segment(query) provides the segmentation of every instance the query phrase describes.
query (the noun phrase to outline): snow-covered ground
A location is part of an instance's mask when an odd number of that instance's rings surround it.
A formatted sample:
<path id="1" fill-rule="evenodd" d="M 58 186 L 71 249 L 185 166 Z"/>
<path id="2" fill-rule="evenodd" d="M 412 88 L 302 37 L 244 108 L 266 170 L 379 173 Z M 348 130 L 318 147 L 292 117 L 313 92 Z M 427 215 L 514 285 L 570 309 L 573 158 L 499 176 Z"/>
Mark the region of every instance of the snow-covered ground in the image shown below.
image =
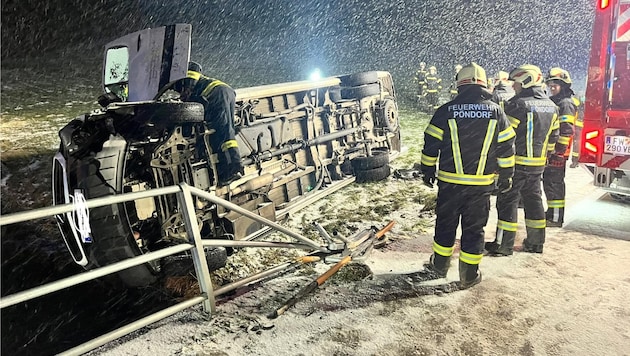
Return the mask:
<path id="1" fill-rule="evenodd" d="M 365 263 L 374 272 L 371 278 L 353 281 L 334 278 L 276 319 L 268 319 L 266 315 L 327 267 L 319 266 L 308 276 L 297 274 L 275 279 L 218 306 L 217 314 L 208 319 L 197 306 L 94 350 L 91 355 L 390 355 L 625 355 L 630 341 L 630 307 L 625 301 L 630 293 L 630 208 L 613 202 L 601 191 L 592 186 L 589 174 L 581 168 L 567 170 L 568 200 L 567 223 L 564 228 L 548 228 L 544 254 L 515 253 L 512 257 L 485 257 L 481 264 L 484 281 L 469 290 L 453 291 L 452 282 L 459 279 L 455 262 L 446 279 L 415 283 L 406 278 L 403 274 L 419 270 L 431 254 L 431 230 L 411 236 L 403 230 L 406 222 L 400 221 L 388 235 L 389 243 L 385 248 L 373 251 Z M 487 228 L 487 240 L 492 240 L 496 217 L 494 210 Z M 524 236 L 522 215 L 517 246 Z M 606 227 L 599 226 L 597 214 L 606 218 Z M 416 211 L 404 216 L 406 220 L 418 219 Z M 419 190 L 429 189 L 418 183 L 407 183 Z M 318 208 L 312 207 L 302 213 L 309 215 Z"/>

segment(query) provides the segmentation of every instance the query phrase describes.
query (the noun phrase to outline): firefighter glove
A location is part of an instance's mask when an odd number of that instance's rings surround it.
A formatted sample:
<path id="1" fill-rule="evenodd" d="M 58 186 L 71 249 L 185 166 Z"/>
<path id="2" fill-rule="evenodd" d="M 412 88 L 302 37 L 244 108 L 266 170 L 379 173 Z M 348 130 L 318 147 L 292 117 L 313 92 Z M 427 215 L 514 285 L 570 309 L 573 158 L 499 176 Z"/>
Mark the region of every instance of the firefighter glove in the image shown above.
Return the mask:
<path id="1" fill-rule="evenodd" d="M 433 188 L 434 185 L 436 181 L 435 173 L 433 172 L 429 173 L 425 173 L 422 178 L 424 185 L 428 186 L 429 188 Z"/>
<path id="2" fill-rule="evenodd" d="M 500 177 L 497 183 L 497 186 L 499 193 L 505 193 L 509 192 L 512 188 L 512 178 L 502 179 Z"/>
<path id="3" fill-rule="evenodd" d="M 565 160 L 564 156 L 554 153 L 553 154 L 549 154 L 547 158 L 547 165 L 551 167 L 556 167 L 563 168 L 565 164 Z"/>
<path id="4" fill-rule="evenodd" d="M 232 176 L 238 173 L 244 174 L 244 170 L 241 162 L 240 153 L 237 147 L 232 147 L 225 150 L 226 160 L 229 172 L 229 176 Z"/>

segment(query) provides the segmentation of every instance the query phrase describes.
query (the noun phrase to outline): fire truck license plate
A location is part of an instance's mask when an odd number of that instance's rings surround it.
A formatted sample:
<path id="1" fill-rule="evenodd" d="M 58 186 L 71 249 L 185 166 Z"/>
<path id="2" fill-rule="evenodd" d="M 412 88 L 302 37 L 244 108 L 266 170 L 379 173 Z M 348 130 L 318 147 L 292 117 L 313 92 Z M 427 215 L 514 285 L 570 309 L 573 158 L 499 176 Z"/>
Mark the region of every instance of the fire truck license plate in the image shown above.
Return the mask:
<path id="1" fill-rule="evenodd" d="M 619 155 L 630 155 L 630 137 L 622 136 L 605 136 L 604 152 Z"/>

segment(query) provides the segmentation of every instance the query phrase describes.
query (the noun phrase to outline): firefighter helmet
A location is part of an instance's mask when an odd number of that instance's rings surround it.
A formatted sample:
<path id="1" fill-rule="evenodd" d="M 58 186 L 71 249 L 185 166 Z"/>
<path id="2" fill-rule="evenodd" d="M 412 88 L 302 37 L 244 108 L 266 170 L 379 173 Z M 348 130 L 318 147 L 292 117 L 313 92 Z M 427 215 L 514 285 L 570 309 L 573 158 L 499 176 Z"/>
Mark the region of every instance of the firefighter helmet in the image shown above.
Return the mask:
<path id="1" fill-rule="evenodd" d="M 546 81 L 548 82 L 556 80 L 559 81 L 563 82 L 567 84 L 572 84 L 572 82 L 569 74 L 568 71 L 558 67 L 554 67 L 549 70 L 548 75 Z"/>
<path id="2" fill-rule="evenodd" d="M 424 67 L 423 68 L 427 65 L 426 64 L 425 62 L 421 62 L 419 63 L 420 67 Z"/>
<path id="3" fill-rule="evenodd" d="M 198 63 L 193 61 L 189 61 L 188 68 L 187 77 L 190 78 L 197 80 L 200 78 L 202 70 L 202 66 Z"/>
<path id="4" fill-rule="evenodd" d="M 202 66 L 198 63 L 190 61 L 188 65 L 187 75 L 184 79 L 179 81 L 174 85 L 173 89 L 181 94 L 180 98 L 185 101 L 190 95 L 193 88 L 197 83 L 201 77 Z"/>
<path id="5" fill-rule="evenodd" d="M 498 71 L 494 79 L 498 82 L 499 81 L 508 81 L 509 79 L 509 73 L 508 73 L 504 71 Z"/>
<path id="6" fill-rule="evenodd" d="M 540 86 L 543 82 L 543 76 L 540 68 L 534 65 L 529 64 L 525 64 L 518 67 L 512 70 L 509 75 L 509 79 L 520 84 L 522 88 L 528 88 L 536 86 Z"/>
<path id="7" fill-rule="evenodd" d="M 465 85 L 479 85 L 483 87 L 487 87 L 487 78 L 485 70 L 480 66 L 472 61 L 471 63 L 465 66 L 457 73 L 456 77 L 457 87 Z"/>

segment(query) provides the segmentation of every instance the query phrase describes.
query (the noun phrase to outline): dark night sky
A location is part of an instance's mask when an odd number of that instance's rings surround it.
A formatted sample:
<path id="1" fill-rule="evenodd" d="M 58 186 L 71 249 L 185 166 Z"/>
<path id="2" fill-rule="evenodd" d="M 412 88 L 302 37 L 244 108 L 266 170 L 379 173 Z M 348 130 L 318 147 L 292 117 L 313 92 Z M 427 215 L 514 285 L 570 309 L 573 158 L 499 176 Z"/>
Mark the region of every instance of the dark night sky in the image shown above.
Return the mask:
<path id="1" fill-rule="evenodd" d="M 517 65 L 529 62 L 539 65 L 544 71 L 553 66 L 567 67 L 578 83 L 584 79 L 595 0 L 531 0 L 509 1 L 461 0 L 453 1 L 417 0 L 326 0 L 312 1 L 290 0 L 167 0 L 160 1 L 84 0 L 46 1 L 28 0 L 6 0 L 2 6 L 2 65 L 12 66 L 53 58 L 62 62 L 80 62 L 100 65 L 103 45 L 114 38 L 140 29 L 181 22 L 193 24 L 193 57 L 204 64 L 206 70 L 238 87 L 302 79 L 316 66 L 329 75 L 375 69 L 392 71 L 399 87 L 409 86 L 417 64 L 422 60 L 436 65 L 445 78 L 450 79 L 453 64 L 476 61 L 492 73 L 500 69 L 509 70 Z"/>

